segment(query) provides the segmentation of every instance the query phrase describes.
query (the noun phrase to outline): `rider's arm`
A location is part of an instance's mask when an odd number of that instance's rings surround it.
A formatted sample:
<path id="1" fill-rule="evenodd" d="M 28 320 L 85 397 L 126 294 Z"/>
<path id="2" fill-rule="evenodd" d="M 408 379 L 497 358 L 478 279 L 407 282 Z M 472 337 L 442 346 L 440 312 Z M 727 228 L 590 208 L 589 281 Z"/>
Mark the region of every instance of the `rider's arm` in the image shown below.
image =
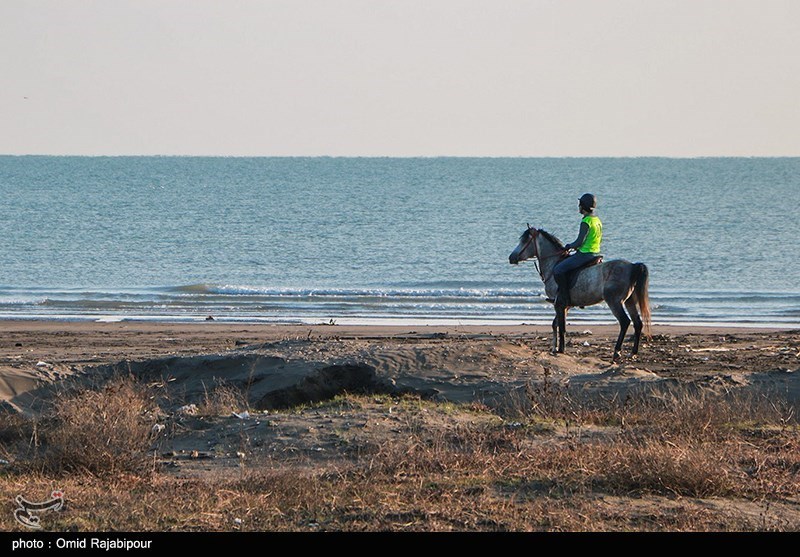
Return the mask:
<path id="1" fill-rule="evenodd" d="M 587 223 L 581 222 L 578 238 L 573 242 L 564 246 L 564 250 L 572 249 L 576 249 L 582 245 L 586 238 L 589 231 L 589 227 Z"/>

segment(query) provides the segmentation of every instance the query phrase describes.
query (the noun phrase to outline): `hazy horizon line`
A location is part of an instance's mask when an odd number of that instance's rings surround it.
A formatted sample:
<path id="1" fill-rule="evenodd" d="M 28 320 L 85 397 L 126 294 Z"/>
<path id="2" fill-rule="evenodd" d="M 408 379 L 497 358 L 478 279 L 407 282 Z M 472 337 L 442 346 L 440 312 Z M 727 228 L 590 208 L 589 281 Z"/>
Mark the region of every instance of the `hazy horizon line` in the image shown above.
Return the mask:
<path id="1" fill-rule="evenodd" d="M 643 155 L 274 155 L 190 154 L 68 154 L 46 153 L 26 153 L 22 154 L 8 153 L 0 153 L 0 157 L 43 157 L 98 158 L 287 158 L 373 159 L 672 159 L 676 160 L 707 159 L 785 159 L 800 158 L 800 154 L 792 155 Z"/>

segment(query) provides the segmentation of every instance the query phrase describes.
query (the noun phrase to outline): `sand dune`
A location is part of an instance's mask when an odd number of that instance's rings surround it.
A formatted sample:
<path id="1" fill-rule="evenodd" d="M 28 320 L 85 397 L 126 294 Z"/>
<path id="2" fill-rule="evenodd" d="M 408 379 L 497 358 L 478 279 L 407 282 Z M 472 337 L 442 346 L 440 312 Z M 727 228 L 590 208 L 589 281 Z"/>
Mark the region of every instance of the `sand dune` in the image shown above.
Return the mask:
<path id="1" fill-rule="evenodd" d="M 47 400 L 50 392 L 68 382 L 91 383 L 115 373 L 130 373 L 147 382 L 163 385 L 165 397 L 178 405 L 199 401 L 212 388 L 223 383 L 245 391 L 252 406 L 266 409 L 330 397 L 341 391 L 386 392 L 411 392 L 441 400 L 490 402 L 524 386 L 544 381 L 606 396 L 678 381 L 716 389 L 742 389 L 781 394 L 796 402 L 800 395 L 800 331 L 655 327 L 653 339 L 643 344 L 639 357 L 614 364 L 609 358 L 615 334 L 613 326 L 571 332 L 566 354 L 553 355 L 549 351 L 549 329 L 542 327 L 433 327 L 429 328 L 247 325 L 207 323 L 189 324 L 12 322 L 0 323 L 4 335 L 0 348 L 0 401 L 16 409 L 31 411 Z"/>

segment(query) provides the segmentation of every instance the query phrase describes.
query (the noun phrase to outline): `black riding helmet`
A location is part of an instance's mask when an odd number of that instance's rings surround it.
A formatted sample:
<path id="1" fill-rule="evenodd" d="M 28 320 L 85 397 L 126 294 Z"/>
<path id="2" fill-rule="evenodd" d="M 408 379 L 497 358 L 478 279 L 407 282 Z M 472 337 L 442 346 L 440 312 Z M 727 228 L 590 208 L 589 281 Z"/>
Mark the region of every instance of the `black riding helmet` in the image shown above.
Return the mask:
<path id="1" fill-rule="evenodd" d="M 590 193 L 586 193 L 579 198 L 579 203 L 582 208 L 588 212 L 592 212 L 597 206 L 597 201 L 595 195 Z"/>

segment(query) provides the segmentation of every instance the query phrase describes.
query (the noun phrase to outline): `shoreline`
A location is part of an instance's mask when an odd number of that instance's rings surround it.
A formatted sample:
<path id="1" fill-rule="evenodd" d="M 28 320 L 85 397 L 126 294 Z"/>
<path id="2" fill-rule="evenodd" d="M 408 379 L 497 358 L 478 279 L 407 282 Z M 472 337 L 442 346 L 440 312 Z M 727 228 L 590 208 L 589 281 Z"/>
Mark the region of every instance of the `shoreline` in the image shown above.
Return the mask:
<path id="1" fill-rule="evenodd" d="M 529 333 L 552 333 L 550 323 L 462 323 L 458 324 L 417 322 L 391 323 L 336 322 L 324 323 L 261 322 L 222 320 L 186 320 L 86 319 L 81 320 L 40 318 L 10 319 L 0 318 L 0 333 L 27 330 L 43 332 L 52 331 L 81 331 L 96 330 L 141 332 L 163 330 L 193 332 L 201 331 L 225 333 L 233 329 L 240 331 L 244 330 L 280 336 L 290 335 L 310 330 L 319 335 L 328 336 L 355 336 L 368 335 L 391 336 L 409 333 L 410 327 L 416 334 L 433 333 L 518 335 Z M 651 334 L 728 333 L 785 333 L 800 330 L 800 325 L 702 323 L 654 323 L 651 327 Z M 567 333 L 577 333 L 589 330 L 598 335 L 616 335 L 620 329 L 616 323 L 567 322 Z M 631 335 L 634 329 L 630 325 L 626 334 Z"/>
<path id="2" fill-rule="evenodd" d="M 342 319 L 332 318 L 328 321 L 320 320 L 277 320 L 242 318 L 189 317 L 185 318 L 166 317 L 66 316 L 34 316 L 18 317 L 0 316 L 0 330 L 19 328 L 25 325 L 34 325 L 36 329 L 57 326 L 64 328 L 83 328 L 95 325 L 120 325 L 145 328 L 172 327 L 239 327 L 276 329 L 313 328 L 358 329 L 398 330 L 413 327 L 423 327 L 427 329 L 475 330 L 492 329 L 511 331 L 522 329 L 542 329 L 551 330 L 551 320 L 541 321 L 521 322 L 498 320 L 465 319 L 461 320 L 411 319 Z M 652 322 L 651 327 L 654 335 L 656 329 L 687 331 L 692 330 L 718 330 L 748 332 L 785 332 L 800 329 L 800 323 L 779 323 L 704 321 L 700 322 L 676 321 L 672 322 Z M 620 329 L 618 324 L 612 320 L 596 321 L 567 317 L 567 329 L 592 328 L 616 332 Z M 628 329 L 628 334 L 633 332 L 632 324 Z"/>

